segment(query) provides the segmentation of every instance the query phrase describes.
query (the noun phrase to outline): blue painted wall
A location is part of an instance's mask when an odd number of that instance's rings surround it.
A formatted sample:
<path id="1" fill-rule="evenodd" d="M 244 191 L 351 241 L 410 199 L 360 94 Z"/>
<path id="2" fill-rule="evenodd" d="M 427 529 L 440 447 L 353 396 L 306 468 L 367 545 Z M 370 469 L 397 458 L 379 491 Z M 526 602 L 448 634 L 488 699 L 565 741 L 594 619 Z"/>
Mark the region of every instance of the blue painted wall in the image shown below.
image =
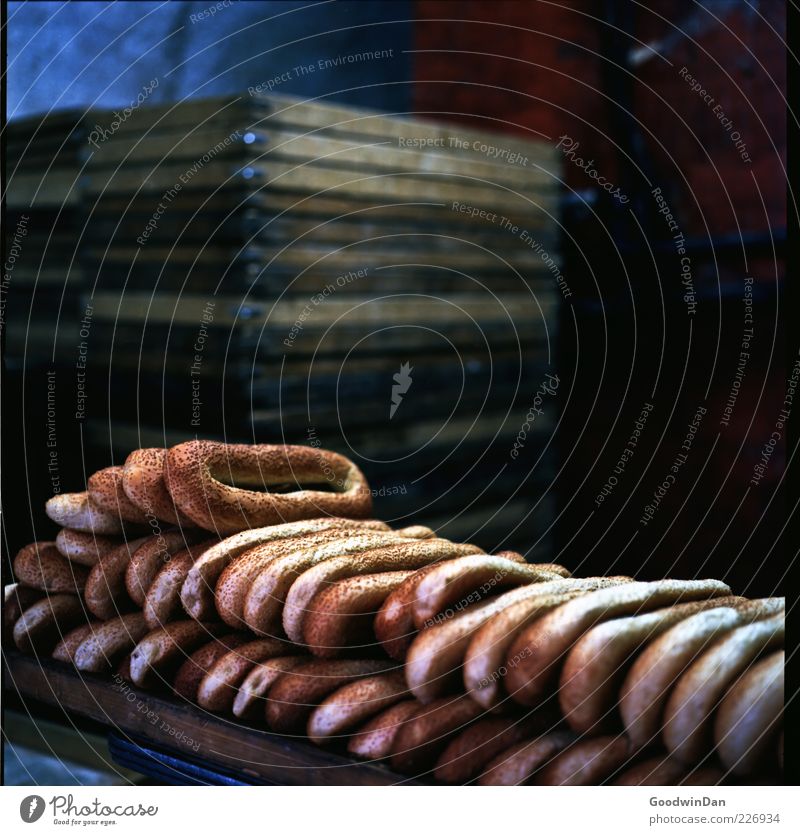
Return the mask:
<path id="1" fill-rule="evenodd" d="M 412 2 L 232 2 L 122 2 L 32 2 L 8 4 L 8 117 L 15 118 L 53 109 L 127 106 L 157 77 L 158 85 L 148 99 L 155 103 L 193 97 L 245 92 L 248 87 L 275 81 L 274 91 L 310 97 L 330 94 L 330 99 L 393 111 L 408 111 L 411 100 L 411 56 L 407 53 L 412 37 Z M 348 61 L 347 56 L 390 50 L 389 56 Z M 313 65 L 313 72 L 294 71 L 301 65 Z M 335 67 L 319 67 L 319 61 L 333 60 Z"/>

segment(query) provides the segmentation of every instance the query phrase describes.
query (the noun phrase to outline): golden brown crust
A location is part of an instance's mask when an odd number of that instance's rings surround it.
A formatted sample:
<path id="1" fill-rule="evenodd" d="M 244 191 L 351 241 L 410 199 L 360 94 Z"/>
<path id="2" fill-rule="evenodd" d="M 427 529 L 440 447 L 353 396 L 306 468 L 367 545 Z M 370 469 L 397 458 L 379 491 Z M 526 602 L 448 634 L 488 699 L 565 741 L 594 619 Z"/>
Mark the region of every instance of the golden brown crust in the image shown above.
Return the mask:
<path id="1" fill-rule="evenodd" d="M 344 685 L 326 698 L 314 709 L 309 718 L 307 726 L 307 735 L 315 743 L 321 745 L 333 741 L 392 705 L 408 697 L 408 692 L 402 670 L 394 670 Z"/>
<path id="2" fill-rule="evenodd" d="M 88 569 L 81 565 L 74 564 L 61 555 L 53 542 L 33 542 L 23 547 L 16 555 L 13 562 L 13 569 L 15 577 L 26 586 L 51 593 L 81 594 L 86 584 Z"/>
<path id="3" fill-rule="evenodd" d="M 61 594 L 53 594 L 41 599 L 26 608 L 16 622 L 13 629 L 13 640 L 20 651 L 49 655 L 58 641 L 78 624 L 86 620 L 86 614 L 81 599 L 75 595 Z"/>
<path id="4" fill-rule="evenodd" d="M 281 733 L 303 733 L 312 709 L 327 696 L 343 685 L 361 678 L 387 671 L 391 666 L 389 662 L 376 660 L 340 660 L 330 661 L 317 659 L 305 663 L 282 675 L 272 686 L 267 695 L 266 719 L 269 726 L 273 731 Z"/>
<path id="5" fill-rule="evenodd" d="M 72 562 L 91 567 L 97 563 L 102 555 L 122 544 L 122 539 L 115 537 L 103 536 L 62 528 L 57 535 L 55 542 L 56 547 L 61 554 Z"/>
<path id="6" fill-rule="evenodd" d="M 666 786 L 679 785 L 681 781 L 688 773 L 687 766 L 668 756 L 661 756 L 645 760 L 634 765 L 625 770 L 612 784 L 620 786 Z"/>
<path id="7" fill-rule="evenodd" d="M 768 656 L 751 667 L 730 688 L 717 709 L 714 721 L 714 735 L 717 753 L 724 766 L 734 774 L 742 776 L 753 774 L 773 756 L 775 738 L 783 718 L 785 652 L 779 651 Z"/>
<path id="8" fill-rule="evenodd" d="M 376 760 L 387 758 L 390 754 L 396 735 L 403 723 L 420 710 L 422 706 L 415 700 L 407 700 L 398 703 L 386 709 L 371 719 L 351 735 L 347 748 L 348 752 L 352 755 L 363 759 Z"/>
<path id="9" fill-rule="evenodd" d="M 372 509 L 371 493 L 362 472 L 345 457 L 328 451 L 301 446 L 225 444 L 216 442 L 195 440 L 173 447 L 168 451 L 165 472 L 168 489 L 179 509 L 200 527 L 222 534 L 229 534 L 255 527 L 329 515 L 356 518 L 368 518 Z M 257 492 L 265 487 L 288 483 L 301 485 L 301 489 L 287 493 Z M 302 484 L 329 484 L 335 492 L 302 489 Z M 225 483 L 219 479 L 252 485 L 256 490 L 241 489 Z"/>
<path id="10" fill-rule="evenodd" d="M 535 775 L 533 781 L 535 785 L 564 785 L 577 786 L 600 785 L 611 780 L 630 758 L 629 740 L 623 736 L 603 736 L 579 741 L 554 757 Z"/>
<path id="11" fill-rule="evenodd" d="M 450 785 L 460 785 L 468 783 L 477 778 L 497 755 L 523 740 L 529 740 L 534 736 L 549 731 L 558 721 L 552 714 L 543 715 L 528 718 L 510 717 L 488 717 L 479 720 L 456 736 L 447 746 L 438 759 L 434 773 L 437 780 Z"/>
<path id="12" fill-rule="evenodd" d="M 417 631 L 414 625 L 412 608 L 417 592 L 417 588 L 424 578 L 435 569 L 438 563 L 433 563 L 418 570 L 391 594 L 387 598 L 375 618 L 374 626 L 376 637 L 388 655 L 398 661 L 403 661 Z"/>
<path id="13" fill-rule="evenodd" d="M 419 629 L 436 622 L 437 617 L 452 611 L 458 611 L 492 594 L 515 586 L 559 579 L 560 574 L 532 565 L 527 565 L 485 554 L 475 554 L 444 561 L 422 579 L 418 586 L 412 609 L 414 625 Z"/>
<path id="14" fill-rule="evenodd" d="M 141 613 L 137 612 L 118 617 L 103 623 L 92 631 L 76 649 L 74 656 L 74 664 L 80 671 L 98 673 L 107 671 L 123 658 L 147 632 L 148 628 Z"/>
<path id="15" fill-rule="evenodd" d="M 652 743 L 661 729 L 664 706 L 674 684 L 683 672 L 711 642 L 740 625 L 774 614 L 783 605 L 780 599 L 753 600 L 732 608 L 716 608 L 691 616 L 651 642 L 636 658 L 620 689 L 619 709 L 626 732 L 635 747 L 642 748 Z"/>
<path id="16" fill-rule="evenodd" d="M 145 597 L 147 592 L 161 568 L 168 563 L 173 555 L 185 550 L 196 543 L 199 538 L 199 532 L 192 530 L 183 530 L 173 529 L 149 537 L 132 555 L 125 571 L 125 586 L 128 594 L 137 606 L 144 607 Z"/>
<path id="17" fill-rule="evenodd" d="M 100 470 L 91 475 L 87 482 L 87 490 L 90 500 L 103 511 L 126 522 L 141 525 L 148 525 L 148 517 L 128 498 L 123 489 L 123 466 L 112 466 Z"/>
<path id="18" fill-rule="evenodd" d="M 304 571 L 290 587 L 283 611 L 282 619 L 284 630 L 291 641 L 301 643 L 303 639 L 303 624 L 311 600 L 328 585 L 336 581 L 361 574 L 385 571 L 414 570 L 438 560 L 479 552 L 479 548 L 468 544 L 454 543 L 444 539 L 406 541 L 369 550 L 356 556 L 351 555 L 330 558 Z"/>
<path id="19" fill-rule="evenodd" d="M 181 601 L 187 614 L 198 620 L 207 620 L 216 616 L 214 594 L 215 588 L 223 572 L 230 562 L 256 546 L 285 539 L 301 537 L 334 529 L 349 530 L 355 528 L 369 530 L 390 531 L 389 526 L 377 520 L 353 520 L 336 517 L 324 517 L 253 529 L 228 537 L 202 555 L 192 568 L 181 590 Z"/>
<path id="20" fill-rule="evenodd" d="M 568 731 L 553 731 L 531 740 L 518 743 L 499 754 L 488 764 L 478 780 L 478 785 L 509 786 L 524 785 L 530 782 L 539 772 L 544 765 L 575 741 L 575 735 Z"/>
<path id="21" fill-rule="evenodd" d="M 229 618 L 232 623 L 242 623 L 238 618 L 243 618 L 244 624 L 258 634 L 267 636 L 281 632 L 283 605 L 290 588 L 303 571 L 330 558 L 366 551 L 379 546 L 397 543 L 403 540 L 403 530 L 395 532 L 354 532 L 343 537 L 334 531 L 310 536 L 308 543 L 299 544 L 295 549 L 282 548 L 279 555 L 275 549 L 276 557 L 251 560 L 240 559 L 229 567 L 220 579 L 216 591 L 217 605 L 221 615 Z M 222 578 L 229 578 L 230 591 Z M 220 607 L 226 610 L 224 616 Z"/>
<path id="22" fill-rule="evenodd" d="M 743 602 L 742 598 L 731 597 L 681 604 L 644 614 L 614 619 L 593 627 L 578 640 L 567 654 L 561 673 L 558 696 L 561 710 L 571 728 L 580 734 L 607 732 L 614 730 L 618 722 L 614 709 L 618 701 L 621 683 L 635 654 L 642 646 L 682 620 L 704 610 L 734 605 Z"/>
<path id="23" fill-rule="evenodd" d="M 215 538 L 197 544 L 175 554 L 158 571 L 146 593 L 143 608 L 144 615 L 151 629 L 164 625 L 171 619 L 178 616 L 181 611 L 180 600 L 180 589 L 194 561 L 207 549 L 218 542 Z"/>
<path id="24" fill-rule="evenodd" d="M 518 634 L 537 618 L 573 598 L 595 590 L 631 582 L 630 577 L 592 577 L 583 579 L 563 579 L 536 584 L 530 588 L 533 595 L 508 606 L 496 614 L 475 633 L 468 646 L 464 658 L 463 676 L 465 688 L 472 698 L 488 710 L 499 705 L 503 698 L 502 680 L 507 671 L 506 663 L 509 649 Z"/>
<path id="25" fill-rule="evenodd" d="M 217 639 L 213 639 L 190 654 L 178 669 L 173 682 L 173 690 L 177 696 L 192 702 L 197 702 L 197 691 L 202 680 L 216 661 L 231 650 L 247 642 L 248 636 L 242 633 L 230 633 Z"/>
<path id="26" fill-rule="evenodd" d="M 452 737 L 463 730 L 483 713 L 482 708 L 466 696 L 443 698 L 423 707 L 401 726 L 396 735 L 392 746 L 391 761 L 392 768 L 402 773 L 417 774 L 432 767 Z"/>
<path id="27" fill-rule="evenodd" d="M 785 624 L 783 614 L 769 619 L 738 627 L 718 641 L 689 666 L 676 683 L 665 704 L 662 738 L 666 747 L 675 757 L 688 764 L 695 764 L 710 750 L 712 742 L 710 716 L 731 683 L 752 664 L 760 654 L 783 645 Z"/>
<path id="28" fill-rule="evenodd" d="M 150 632 L 142 638 L 131 653 L 130 670 L 131 679 L 137 686 L 148 687 L 160 682 L 168 683 L 174 670 L 200 645 L 226 631 L 222 625 L 217 623 L 203 623 L 190 620 L 184 620 L 171 623 Z"/>
<path id="29" fill-rule="evenodd" d="M 183 528 L 193 528 L 193 522 L 179 511 L 168 491 L 164 475 L 164 468 L 168 450 L 161 448 L 146 448 L 133 451 L 126 460 L 123 468 L 122 485 L 125 494 L 132 504 L 142 512 L 151 524 L 154 519 Z"/>
<path id="30" fill-rule="evenodd" d="M 337 581 L 318 594 L 311 602 L 304 624 L 303 635 L 305 643 L 313 655 L 323 658 L 335 658 L 349 650 L 357 648 L 363 652 L 374 645 L 373 621 L 376 613 L 388 595 L 400 585 L 412 572 L 398 571 L 350 577 Z"/>
<path id="31" fill-rule="evenodd" d="M 112 536 L 120 536 L 123 532 L 123 528 L 119 518 L 102 510 L 91 501 L 87 492 L 61 494 L 51 497 L 46 503 L 45 509 L 49 518 L 61 527 L 73 529 L 81 532 Z"/>
<path id="32" fill-rule="evenodd" d="M 53 650 L 51 657 L 55 660 L 70 664 L 74 663 L 74 657 L 78 647 L 81 643 L 93 633 L 102 623 L 101 621 L 91 621 L 91 622 L 77 626 L 65 635 L 59 642 Z"/>
<path id="33" fill-rule="evenodd" d="M 84 594 L 88 610 L 102 621 L 113 618 L 132 608 L 132 602 L 128 596 L 125 586 L 125 573 L 132 555 L 149 537 L 128 541 L 106 553 L 90 571 L 86 583 Z"/>
<path id="34" fill-rule="evenodd" d="M 285 642 L 274 639 L 258 639 L 241 645 L 220 657 L 211 667 L 198 688 L 197 701 L 200 706 L 210 711 L 222 713 L 227 713 L 231 711 L 239 686 L 256 664 L 270 658 L 285 656 L 290 647 Z"/>
<path id="35" fill-rule="evenodd" d="M 509 663 L 504 685 L 514 700 L 524 705 L 535 705 L 557 680 L 562 659 L 573 644 L 587 629 L 599 622 L 633 612 L 641 612 L 675 603 L 730 595 L 730 589 L 722 582 L 711 580 L 687 581 L 665 580 L 649 583 L 629 583 L 588 593 L 566 603 L 539 619 L 520 633 L 509 649 L 509 658 L 520 658 L 519 662 L 513 666 Z"/>
<path id="36" fill-rule="evenodd" d="M 234 700 L 232 711 L 236 717 L 250 721 L 259 720 L 264 721 L 267 698 L 267 694 L 272 685 L 285 673 L 290 671 L 309 660 L 308 656 L 294 655 L 271 658 L 256 664 L 242 682 Z"/>
<path id="37" fill-rule="evenodd" d="M 44 592 L 38 589 L 29 588 L 19 583 L 12 583 L 4 587 L 3 618 L 3 636 L 4 640 L 12 634 L 14 625 L 24 611 L 44 596 Z"/>

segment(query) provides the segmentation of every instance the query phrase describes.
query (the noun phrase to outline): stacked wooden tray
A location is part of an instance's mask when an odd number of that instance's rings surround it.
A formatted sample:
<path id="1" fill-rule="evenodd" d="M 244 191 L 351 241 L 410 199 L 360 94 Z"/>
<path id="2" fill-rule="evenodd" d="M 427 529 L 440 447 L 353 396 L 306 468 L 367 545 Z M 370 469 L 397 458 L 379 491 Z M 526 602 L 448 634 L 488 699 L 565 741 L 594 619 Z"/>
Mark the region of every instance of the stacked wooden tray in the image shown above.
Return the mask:
<path id="1" fill-rule="evenodd" d="M 318 443 L 355 455 L 377 489 L 393 495 L 375 497 L 382 512 L 449 524 L 447 535 L 469 537 L 482 530 L 488 547 L 542 497 L 551 472 L 541 454 L 553 429 L 556 396 L 548 396 L 535 421 L 526 420 L 540 386 L 557 372 L 553 351 L 561 289 L 557 281 L 557 164 L 553 149 L 540 143 L 286 97 L 248 95 L 139 108 L 103 140 L 90 145 L 81 183 L 86 229 L 78 248 L 89 285 L 75 313 L 90 305 L 93 319 L 89 357 L 92 411 L 86 436 L 105 458 L 124 424 L 145 444 L 149 429 L 163 442 L 165 431 L 248 440 Z M 509 455 L 524 425 L 525 443 L 520 456 Z M 536 507 L 547 521 L 549 497 Z"/>
<path id="2" fill-rule="evenodd" d="M 26 357 L 29 366 L 45 365 L 51 368 L 64 361 L 61 347 L 73 349 L 79 340 L 78 298 L 85 289 L 85 277 L 79 262 L 77 245 L 83 224 L 82 213 L 81 169 L 93 114 L 74 111 L 62 111 L 9 123 L 6 136 L 6 252 L 13 256 L 8 276 L 6 322 L 7 327 L 6 358 L 10 368 L 18 367 Z"/>

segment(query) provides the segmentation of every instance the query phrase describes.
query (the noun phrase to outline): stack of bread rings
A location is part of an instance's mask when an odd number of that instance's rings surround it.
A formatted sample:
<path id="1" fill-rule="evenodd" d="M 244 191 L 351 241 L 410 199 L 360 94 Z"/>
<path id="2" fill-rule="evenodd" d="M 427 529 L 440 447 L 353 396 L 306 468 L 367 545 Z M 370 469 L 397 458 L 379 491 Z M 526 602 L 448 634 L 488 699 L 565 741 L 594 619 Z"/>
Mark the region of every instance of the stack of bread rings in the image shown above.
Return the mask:
<path id="1" fill-rule="evenodd" d="M 22 548 L 12 561 L 16 582 L 5 589 L 3 636 L 23 652 L 56 659 L 83 673 L 122 677 L 136 687 L 161 691 L 241 722 L 339 749 L 363 760 L 385 760 L 396 773 L 450 784 L 689 785 L 781 781 L 783 750 L 784 599 L 745 600 L 716 579 L 638 582 L 623 576 L 575 578 L 562 565 L 529 563 L 516 552 L 485 553 L 473 544 L 449 542 L 422 525 L 395 529 L 371 517 L 371 492 L 363 475 L 349 459 L 317 448 L 232 445 L 196 439 L 169 449 L 136 449 L 124 463 L 92 474 L 83 493 L 55 495 L 46 505 L 47 516 L 62 527 L 53 542 L 35 542 Z"/>

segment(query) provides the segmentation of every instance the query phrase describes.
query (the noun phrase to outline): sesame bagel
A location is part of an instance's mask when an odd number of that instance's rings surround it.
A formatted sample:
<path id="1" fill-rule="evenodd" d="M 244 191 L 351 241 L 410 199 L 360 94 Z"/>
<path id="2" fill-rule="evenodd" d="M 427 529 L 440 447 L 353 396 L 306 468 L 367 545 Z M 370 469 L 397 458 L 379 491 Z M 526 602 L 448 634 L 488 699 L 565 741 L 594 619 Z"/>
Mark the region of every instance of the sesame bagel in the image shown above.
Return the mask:
<path id="1" fill-rule="evenodd" d="M 561 674 L 559 692 L 559 702 L 562 712 L 571 728 L 578 733 L 612 731 L 618 724 L 615 709 L 618 699 L 620 686 L 631 661 L 640 647 L 688 617 L 704 610 L 743 602 L 742 598 L 733 597 L 681 604 L 645 614 L 611 620 L 594 627 L 582 636 L 568 653 Z"/>
<path id="2" fill-rule="evenodd" d="M 592 577 L 584 579 L 567 579 L 542 582 L 529 587 L 531 595 L 505 607 L 479 628 L 470 641 L 464 657 L 463 675 L 465 688 L 472 698 L 488 710 L 497 706 L 503 698 L 502 680 L 507 670 L 506 663 L 509 649 L 518 634 L 538 618 L 571 599 L 595 590 L 632 581 L 629 577 Z"/>
<path id="3" fill-rule="evenodd" d="M 236 717 L 248 720 L 264 720 L 266 707 L 266 695 L 273 684 L 279 679 L 282 674 L 290 671 L 309 660 L 308 656 L 290 655 L 271 658 L 257 663 L 244 679 L 239 687 L 234 700 L 232 711 Z"/>
<path id="4" fill-rule="evenodd" d="M 320 540 L 319 545 L 310 540 L 308 546 L 300 545 L 290 553 L 283 549 L 283 553 L 275 559 L 265 558 L 257 571 L 258 562 L 246 562 L 242 560 L 226 569 L 232 581 L 236 583 L 234 592 L 222 598 L 223 580 L 222 576 L 216 590 L 218 611 L 221 605 L 232 612 L 232 619 L 241 613 L 244 623 L 257 634 L 264 635 L 274 634 L 281 629 L 283 606 L 292 585 L 303 571 L 330 558 L 367 551 L 380 546 L 402 542 L 405 538 L 405 530 L 388 532 L 355 532 L 342 538 L 333 531 L 329 532 L 329 541 Z"/>
<path id="5" fill-rule="evenodd" d="M 273 731 L 281 733 L 302 733 L 306 726 L 308 718 L 315 706 L 336 689 L 353 681 L 387 671 L 393 666 L 390 662 L 378 660 L 326 660 L 316 659 L 304 663 L 283 674 L 267 693 L 266 717 L 268 725 Z"/>
<path id="6" fill-rule="evenodd" d="M 26 586 L 50 593 L 62 593 L 81 594 L 85 587 L 89 570 L 84 566 L 72 563 L 61 555 L 53 542 L 34 542 L 23 547 L 16 555 L 13 562 L 13 569 L 15 577 Z"/>
<path id="7" fill-rule="evenodd" d="M 352 755 L 367 760 L 377 760 L 384 759 L 390 756 L 396 735 L 403 723 L 420 710 L 421 706 L 416 700 L 411 699 L 402 701 L 386 709 L 372 718 L 350 736 L 346 750 Z"/>
<path id="8" fill-rule="evenodd" d="M 221 575 L 230 562 L 248 550 L 259 545 L 295 537 L 299 537 L 334 529 L 350 529 L 355 528 L 388 532 L 389 527 L 386 523 L 376 520 L 353 520 L 336 517 L 326 517 L 298 521 L 248 530 L 226 538 L 203 554 L 192 567 L 181 589 L 181 602 L 187 614 L 198 620 L 206 620 L 216 616 L 214 590 Z"/>
<path id="9" fill-rule="evenodd" d="M 122 487 L 125 494 L 132 504 L 142 512 L 151 524 L 153 518 L 160 521 L 183 528 L 191 528 L 195 524 L 179 511 L 169 493 L 164 476 L 164 470 L 168 451 L 163 448 L 146 448 L 133 451 L 127 458 L 123 467 L 122 478 Z"/>
<path id="10" fill-rule="evenodd" d="M 213 639 L 194 651 L 182 663 L 178 669 L 173 682 L 173 690 L 177 696 L 196 703 L 198 689 L 201 682 L 210 669 L 223 655 L 247 642 L 248 638 L 244 633 L 230 633 L 217 639 Z"/>
<path id="11" fill-rule="evenodd" d="M 144 606 L 145 596 L 159 571 L 163 566 L 169 563 L 173 555 L 185 550 L 198 541 L 199 535 L 197 531 L 173 529 L 159 533 L 151 537 L 136 549 L 132 555 L 125 571 L 125 586 L 129 595 L 137 606 Z"/>
<path id="12" fill-rule="evenodd" d="M 197 702 L 202 707 L 213 712 L 227 713 L 231 711 L 240 684 L 257 663 L 273 657 L 285 656 L 290 647 L 284 642 L 274 639 L 261 639 L 242 644 L 221 656 L 210 668 L 198 687 Z"/>
<path id="13" fill-rule="evenodd" d="M 650 744 L 657 738 L 662 726 L 664 707 L 675 683 L 686 669 L 715 641 L 739 626 L 776 614 L 783 609 L 784 601 L 778 597 L 751 601 L 731 607 L 714 608 L 694 615 L 674 626 L 647 645 L 634 661 L 621 686 L 619 696 L 619 711 L 627 734 L 636 748 L 642 748 Z"/>
<path id="14" fill-rule="evenodd" d="M 586 631 L 599 622 L 623 615 L 652 609 L 676 603 L 731 595 L 728 586 L 716 580 L 703 580 L 691 581 L 666 580 L 653 582 L 629 583 L 588 593 L 568 602 L 545 615 L 519 634 L 509 649 L 508 672 L 504 680 L 506 688 L 514 700 L 524 705 L 536 705 L 558 679 L 561 661 L 577 639 Z M 520 659 L 515 665 L 510 664 L 511 657 Z"/>
<path id="15" fill-rule="evenodd" d="M 338 657 L 354 647 L 365 650 L 374 646 L 373 620 L 376 613 L 388 595 L 410 576 L 410 572 L 397 571 L 350 577 L 335 582 L 322 591 L 311 601 L 303 630 L 304 641 L 313 655 L 323 658 Z"/>
<path id="16" fill-rule="evenodd" d="M 91 501 L 88 492 L 64 493 L 53 496 L 46 503 L 45 508 L 47 516 L 58 525 L 82 532 L 110 536 L 118 536 L 122 534 L 123 528 L 120 518 L 101 509 Z"/>
<path id="17" fill-rule="evenodd" d="M 314 709 L 308 721 L 307 734 L 312 741 L 318 744 L 324 744 L 346 734 L 385 709 L 407 697 L 408 693 L 402 670 L 395 670 L 346 684 L 324 699 L 319 706 Z"/>
<path id="18" fill-rule="evenodd" d="M 406 541 L 373 549 L 356 556 L 346 556 L 330 558 L 304 571 L 291 586 L 287 595 L 282 618 L 284 630 L 291 641 L 301 643 L 303 639 L 303 624 L 311 600 L 328 585 L 338 580 L 367 573 L 417 569 L 432 562 L 473 553 L 480 553 L 480 548 L 469 544 L 455 543 L 445 539 L 431 538 L 432 539 Z"/>
<path id="19" fill-rule="evenodd" d="M 552 731 L 534 739 L 515 744 L 501 753 L 490 762 L 478 780 L 478 785 L 505 786 L 527 785 L 539 772 L 543 766 L 573 743 L 576 739 L 573 733 L 568 731 Z"/>
<path id="20" fill-rule="evenodd" d="M 717 710 L 714 722 L 714 737 L 718 755 L 724 766 L 735 774 L 743 776 L 754 773 L 773 755 L 774 741 L 783 717 L 785 652 L 779 651 L 768 656 L 754 665 L 732 685 Z"/>
<path id="21" fill-rule="evenodd" d="M 92 634 L 95 629 L 99 627 L 102 623 L 101 621 L 91 621 L 91 622 L 77 626 L 65 635 L 59 642 L 53 650 L 51 657 L 56 660 L 72 664 L 74 660 L 75 653 L 82 642 Z"/>
<path id="22" fill-rule="evenodd" d="M 209 539 L 194 545 L 173 555 L 158 571 L 146 593 L 143 608 L 144 615 L 152 629 L 165 624 L 181 610 L 180 599 L 180 590 L 193 563 L 203 552 L 217 543 L 218 539 Z"/>
<path id="23" fill-rule="evenodd" d="M 103 623 L 92 631 L 76 649 L 74 655 L 75 666 L 81 671 L 97 673 L 108 671 L 128 653 L 147 633 L 149 629 L 141 613 L 136 612 L 117 617 Z"/>
<path id="24" fill-rule="evenodd" d="M 357 466 L 343 456 L 329 451 L 301 446 L 227 444 L 196 439 L 171 448 L 167 454 L 165 473 L 167 487 L 179 510 L 200 527 L 223 534 L 235 533 L 249 528 L 329 515 L 365 519 L 372 511 L 371 493 L 365 478 Z M 291 492 L 259 492 L 283 485 L 295 487 Z M 304 485 L 311 485 L 313 489 L 304 489 Z"/>
<path id="25" fill-rule="evenodd" d="M 87 490 L 91 502 L 102 510 L 113 516 L 118 516 L 122 521 L 140 525 L 147 525 L 149 520 L 147 515 L 128 498 L 123 488 L 123 466 L 112 466 L 100 470 L 90 476 L 87 482 Z"/>
<path id="26" fill-rule="evenodd" d="M 61 554 L 72 562 L 89 567 L 95 565 L 103 554 L 122 544 L 122 540 L 117 537 L 104 536 L 62 528 L 57 534 L 55 542 L 56 547 Z"/>
<path id="27" fill-rule="evenodd" d="M 554 786 L 558 785 L 581 786 L 600 785 L 612 780 L 630 758 L 630 746 L 626 736 L 602 736 L 589 739 L 582 739 L 558 754 L 533 777 L 534 785 Z"/>
<path id="28" fill-rule="evenodd" d="M 49 655 L 57 643 L 73 628 L 87 619 L 83 603 L 80 597 L 68 594 L 52 594 L 35 602 L 25 609 L 14 625 L 13 632 L 14 643 L 20 651 Z"/>
<path id="29" fill-rule="evenodd" d="M 174 622 L 148 632 L 137 644 L 131 653 L 130 674 L 133 683 L 141 687 L 149 687 L 161 683 L 169 683 L 180 664 L 196 649 L 210 639 L 227 631 L 220 623 L 202 623 L 191 620 L 183 620 Z"/>
<path id="30" fill-rule="evenodd" d="M 91 613 L 102 620 L 107 620 L 127 611 L 132 607 L 132 602 L 128 596 L 125 586 L 125 573 L 132 555 L 149 537 L 126 542 L 106 553 L 90 571 L 86 583 L 84 593 L 87 607 Z"/>

